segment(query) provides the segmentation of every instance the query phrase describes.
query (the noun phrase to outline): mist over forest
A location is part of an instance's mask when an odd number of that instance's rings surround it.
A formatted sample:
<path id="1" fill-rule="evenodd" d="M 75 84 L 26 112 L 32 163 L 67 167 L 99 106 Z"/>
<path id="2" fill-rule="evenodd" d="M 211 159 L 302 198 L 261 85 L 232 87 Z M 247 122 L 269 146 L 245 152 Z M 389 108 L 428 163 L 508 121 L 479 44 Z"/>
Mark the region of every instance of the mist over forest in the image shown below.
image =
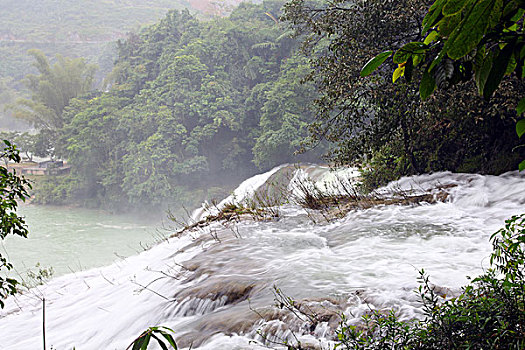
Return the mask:
<path id="1" fill-rule="evenodd" d="M 40 49 L 53 61 L 56 54 L 68 57 L 82 57 L 88 62 L 97 65 L 96 79 L 93 88 L 102 88 L 103 79 L 112 70 L 116 55 L 116 41 L 125 39 L 130 32 L 137 32 L 143 27 L 154 23 L 159 20 L 171 9 L 188 9 L 193 13 L 204 18 L 224 13 L 233 6 L 234 2 L 212 4 L 206 1 L 157 0 L 153 1 L 92 1 L 88 0 L 78 1 L 67 0 L 59 1 L 30 1 L 26 0 L 16 1 L 7 0 L 2 2 L 2 11 L 0 15 L 0 106 L 3 117 L 1 129 L 17 125 L 19 129 L 23 124 L 17 123 L 10 115 L 9 111 L 4 111 L 4 106 L 11 103 L 18 97 L 28 95 L 23 80 L 28 73 L 36 73 L 31 56 L 26 53 L 29 49 Z"/>
<path id="2" fill-rule="evenodd" d="M 90 207 L 120 208 L 124 211 L 139 207 L 161 208 L 199 205 L 199 201 L 222 197 L 245 177 L 287 162 L 327 161 L 342 165 L 365 164 L 365 184 L 371 189 L 403 175 L 443 170 L 500 173 L 517 167 L 523 150 L 513 132 L 516 106 L 523 81 L 510 77 L 489 103 L 476 95 L 475 89 L 457 89 L 455 71 L 438 85 L 450 84 L 450 89 L 441 89 L 429 100 L 420 103 L 415 82 L 392 84 L 385 69 L 373 82 L 359 77 L 359 70 L 379 47 L 389 47 L 403 34 L 418 36 L 412 29 L 416 21 L 401 13 L 401 6 L 379 9 L 369 5 L 363 10 L 364 20 L 373 23 L 381 12 L 398 15 L 397 23 L 368 28 L 359 22 L 335 22 L 328 12 L 311 13 L 300 3 L 290 2 L 283 13 L 284 1 L 268 1 L 258 4 L 212 3 L 207 8 L 193 2 L 78 2 L 43 2 L 33 7 L 19 1 L 7 4 L 12 11 L 3 12 L 1 49 L 4 54 L 0 99 L 4 107 L 4 125 L 34 130 L 29 134 L 12 135 L 27 154 L 66 160 L 71 168 L 69 175 L 39 178 L 34 188 L 35 202 L 45 204 L 72 204 Z M 411 10 L 414 18 L 424 13 L 422 5 Z"/>

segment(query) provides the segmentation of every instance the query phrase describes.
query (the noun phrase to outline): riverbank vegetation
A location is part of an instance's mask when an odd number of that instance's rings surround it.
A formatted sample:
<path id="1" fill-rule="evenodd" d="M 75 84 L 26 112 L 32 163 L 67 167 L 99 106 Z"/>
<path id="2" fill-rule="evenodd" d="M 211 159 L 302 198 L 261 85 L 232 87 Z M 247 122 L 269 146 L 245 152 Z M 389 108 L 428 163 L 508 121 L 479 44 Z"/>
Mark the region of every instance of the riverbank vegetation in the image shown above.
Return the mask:
<path id="1" fill-rule="evenodd" d="M 308 62 L 294 51 L 295 43 L 287 34 L 286 27 L 278 21 L 280 2 L 268 2 L 261 5 L 243 4 L 228 17 L 206 22 L 199 21 L 187 12 L 171 12 L 160 23 L 131 36 L 119 45 L 119 56 L 112 73 L 107 79 L 110 88 L 106 92 L 96 91 L 69 100 L 59 117 L 61 124 L 52 130 L 50 141 L 53 156 L 67 159 L 72 169 L 70 175 L 49 180 L 54 186 L 48 186 L 46 180 L 36 186 L 37 200 L 42 203 L 55 203 L 60 196 L 60 203 L 83 202 L 88 205 L 127 208 L 138 207 L 193 206 L 204 199 L 213 188 L 231 186 L 261 168 L 267 168 L 284 162 L 318 159 L 319 150 L 294 158 L 293 154 L 307 136 L 307 126 L 313 119 L 307 107 L 316 95 L 312 83 L 301 84 L 300 80 L 310 72 Z M 42 72 L 36 79 L 46 80 Z"/>
<path id="2" fill-rule="evenodd" d="M 28 191 L 31 187 L 30 183 L 25 179 L 16 175 L 16 173 L 9 172 L 5 166 L 0 165 L 0 240 L 2 240 L 8 235 L 15 235 L 27 237 L 28 231 L 24 218 L 17 215 L 16 211 L 18 206 L 18 201 L 25 201 L 29 196 Z M 16 294 L 18 281 L 10 277 L 6 277 L 2 274 L 0 277 L 0 308 L 4 307 L 4 299 L 11 295 Z M 20 157 L 18 151 L 15 146 L 8 141 L 4 140 L 1 147 L 0 154 L 0 158 L 6 161 L 20 162 Z M 4 272 L 10 270 L 14 267 L 5 257 L 0 254 L 0 271 Z"/>
<path id="3" fill-rule="evenodd" d="M 362 1 L 352 2 L 339 0 L 323 2 L 292 0 L 285 5 L 284 16 L 302 42 L 302 50 L 309 58 L 313 70 L 309 77 L 319 88 L 320 97 L 315 101 L 316 122 L 310 126 L 314 142 L 325 139 L 334 144 L 328 158 L 340 164 L 356 164 L 365 166 L 365 184 L 372 188 L 404 175 L 443 170 L 496 174 L 517 168 L 525 154 L 515 130 L 517 117 L 516 108 L 521 97 L 525 95 L 525 82 L 515 71 L 505 77 L 489 102 L 478 95 L 474 82 L 466 79 L 455 84 L 442 84 L 442 88 L 424 101 L 420 99 L 419 88 L 422 72 L 407 66 L 403 79 L 392 75 L 398 64 L 389 59 L 371 78 L 361 78 L 361 70 L 369 60 L 382 51 L 399 48 L 405 43 L 417 41 L 421 36 L 421 23 L 430 5 L 427 1 L 415 0 L 391 1 Z"/>
<path id="4" fill-rule="evenodd" d="M 393 63 L 386 63 L 369 79 L 360 78 L 361 67 L 381 50 L 419 39 L 419 25 L 429 5 L 421 0 L 358 2 L 352 5 L 340 0 L 324 3 L 295 0 L 287 3 L 281 12 L 282 1 L 267 1 L 260 5 L 242 4 L 227 17 L 204 22 L 197 19 L 188 12 L 171 12 L 160 22 L 118 43 L 118 58 L 112 71 L 106 78 L 107 90 L 68 95 L 56 119 L 61 122 L 52 128 L 40 128 L 39 139 L 50 155 L 66 159 L 71 167 L 70 175 L 40 180 L 35 189 L 37 202 L 47 204 L 79 204 L 87 206 L 128 209 L 194 206 L 204 199 L 212 199 L 215 189 L 230 189 L 242 179 L 258 171 L 286 162 L 317 161 L 322 153 L 331 164 L 356 165 L 363 169 L 363 188 L 368 191 L 402 176 L 443 170 L 497 174 L 517 168 L 525 153 L 515 130 L 519 97 L 525 93 L 525 83 L 514 72 L 504 79 L 489 102 L 478 96 L 471 80 L 448 86 L 422 102 L 419 96 L 420 71 L 410 70 L 415 79 L 408 79 L 408 73 L 392 82 Z M 77 61 L 65 59 L 52 68 L 76 64 L 75 69 L 62 70 L 88 79 L 93 76 L 89 65 L 79 66 Z M 28 81 L 46 81 L 46 73 L 41 68 L 39 74 Z M 46 57 L 35 55 L 38 66 Z"/>

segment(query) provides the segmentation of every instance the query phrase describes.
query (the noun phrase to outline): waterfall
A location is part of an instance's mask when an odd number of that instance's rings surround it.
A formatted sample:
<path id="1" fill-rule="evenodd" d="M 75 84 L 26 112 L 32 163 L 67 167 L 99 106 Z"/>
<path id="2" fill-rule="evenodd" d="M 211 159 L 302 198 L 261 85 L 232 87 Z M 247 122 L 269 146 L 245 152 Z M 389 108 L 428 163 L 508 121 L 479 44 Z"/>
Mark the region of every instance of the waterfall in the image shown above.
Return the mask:
<path id="1" fill-rule="evenodd" d="M 42 335 L 42 298 L 46 299 L 46 341 L 56 349 L 125 349 L 147 326 L 162 325 L 174 329 L 180 348 L 207 349 L 265 349 L 262 334 L 277 340 L 292 336 L 292 332 L 307 343 L 319 338 L 330 338 L 330 329 L 337 325 L 337 312 L 343 312 L 356 322 L 369 307 L 396 309 L 403 319 L 417 317 L 421 314 L 414 290 L 417 286 L 418 269 L 425 268 L 433 283 L 454 293 L 467 281 L 466 276 L 475 276 L 488 267 L 491 248 L 489 238 L 512 215 L 522 213 L 525 202 L 525 176 L 516 172 L 495 176 L 443 172 L 403 178 L 380 189 L 377 193 L 428 193 L 438 188 L 448 194 L 446 201 L 412 206 L 385 205 L 349 212 L 340 219 L 313 223 L 310 212 L 295 204 L 282 205 L 280 219 L 269 221 L 246 220 L 233 224 L 216 223 L 167 240 L 138 255 L 117 261 L 109 266 L 59 277 L 42 286 L 7 300 L 5 309 L 0 310 L 0 350 L 39 349 Z M 274 284 L 286 294 L 311 308 L 331 314 L 313 329 L 305 329 L 303 322 L 274 308 Z M 227 201 L 244 199 L 285 167 L 281 166 L 243 182 Z M 314 183 L 340 181 L 325 168 L 314 167 L 296 171 L 294 178 L 315 173 Z M 338 174 L 353 182 L 357 175 L 352 168 Z"/>
<path id="2" fill-rule="evenodd" d="M 233 193 L 214 206 L 207 202 L 204 202 L 201 207 L 194 211 L 191 216 L 192 221 L 196 222 L 200 220 L 205 216 L 215 214 L 228 203 L 240 203 L 251 195 L 261 186 L 268 181 L 269 178 L 281 169 L 289 165 L 287 164 L 283 164 L 272 169 L 264 173 L 256 175 L 244 181 L 235 189 Z"/>

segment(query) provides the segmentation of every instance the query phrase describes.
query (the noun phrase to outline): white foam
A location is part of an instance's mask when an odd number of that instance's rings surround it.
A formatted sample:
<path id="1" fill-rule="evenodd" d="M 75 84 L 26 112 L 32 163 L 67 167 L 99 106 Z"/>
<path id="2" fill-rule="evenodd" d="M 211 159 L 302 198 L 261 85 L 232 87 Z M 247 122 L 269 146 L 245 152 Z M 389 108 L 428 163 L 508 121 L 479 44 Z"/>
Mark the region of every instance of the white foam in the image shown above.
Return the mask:
<path id="1" fill-rule="evenodd" d="M 199 325 L 207 324 L 210 316 L 223 317 L 223 323 L 252 315 L 250 308 L 272 305 L 272 293 L 264 288 L 237 305 L 226 305 L 223 297 L 215 302 L 199 301 L 196 315 L 182 316 L 173 300 L 176 293 L 186 288 L 196 287 L 213 279 L 220 281 L 247 280 L 259 287 L 277 285 L 294 298 L 334 295 L 348 295 L 359 288 L 365 290 L 368 301 L 379 307 L 392 307 L 402 311 L 405 318 L 419 315 L 413 290 L 416 286 L 417 269 L 423 268 L 430 273 L 432 282 L 455 290 L 468 281 L 464 276 L 480 274 L 487 265 L 491 248 L 488 237 L 502 226 L 506 218 L 523 212 L 525 200 L 525 175 L 514 172 L 498 176 L 489 176 L 443 173 L 404 178 L 383 188 L 383 192 L 401 189 L 425 192 L 437 186 L 456 185 L 447 189 L 451 198 L 445 203 L 416 206 L 386 206 L 351 212 L 343 219 L 325 225 L 314 225 L 302 211 L 290 205 L 282 209 L 283 217 L 277 222 L 240 222 L 235 230 L 240 238 L 234 238 L 231 228 L 218 225 L 179 239 L 172 239 L 136 256 L 118 262 L 110 266 L 59 277 L 27 294 L 8 299 L 4 310 L 0 310 L 0 349 L 14 350 L 39 348 L 41 343 L 41 298 L 46 297 L 47 343 L 58 349 L 123 349 L 148 326 L 164 325 L 174 329 L 180 335 L 199 332 Z M 249 342 L 256 334 L 256 328 L 242 334 L 228 335 L 220 333 L 208 339 L 200 349 L 260 349 L 262 345 Z M 248 179 L 230 199 L 239 200 L 263 184 L 279 167 L 254 179 Z M 181 283 L 185 279 L 166 278 L 166 276 L 191 276 L 193 272 L 184 270 L 179 264 L 194 264 L 201 272 L 200 277 Z M 368 308 L 361 303 L 354 303 L 347 311 L 357 317 Z M 209 232 L 218 232 L 221 244 L 210 238 Z M 193 238 L 205 239 L 197 244 Z"/>

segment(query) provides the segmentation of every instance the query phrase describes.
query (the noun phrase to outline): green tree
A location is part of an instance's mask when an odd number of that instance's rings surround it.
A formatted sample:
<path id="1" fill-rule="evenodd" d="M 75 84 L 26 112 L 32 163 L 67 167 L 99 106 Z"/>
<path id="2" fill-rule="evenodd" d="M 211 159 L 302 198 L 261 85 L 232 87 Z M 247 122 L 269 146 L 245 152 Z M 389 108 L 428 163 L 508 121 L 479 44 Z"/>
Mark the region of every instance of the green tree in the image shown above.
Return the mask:
<path id="1" fill-rule="evenodd" d="M 525 91 L 525 85 L 518 79 L 509 79 L 495 95 L 493 103 L 488 103 L 474 94 L 471 89 L 461 85 L 452 86 L 421 102 L 417 80 L 421 78 L 421 72 L 412 69 L 414 80 L 398 79 L 392 84 L 392 71 L 399 66 L 388 59 L 389 52 L 381 57 L 386 63 L 369 79 L 360 78 L 361 69 L 369 59 L 387 48 L 399 47 L 401 43 L 418 41 L 421 23 L 428 10 L 428 2 L 423 0 L 382 1 L 376 0 L 347 1 L 343 0 L 316 1 L 292 0 L 285 5 L 284 18 L 295 31 L 295 35 L 301 39 L 303 52 L 308 56 L 313 71 L 308 77 L 318 89 L 319 97 L 314 103 L 315 122 L 310 125 L 313 142 L 326 140 L 332 143 L 329 159 L 344 164 L 356 164 L 371 169 L 365 173 L 379 175 L 372 182 L 378 185 L 402 175 L 442 170 L 499 173 L 515 168 L 519 162 L 521 149 L 513 150 L 519 143 L 511 128 L 515 122 L 515 112 L 510 105 L 516 102 L 516 92 Z"/>
<path id="2" fill-rule="evenodd" d="M 410 82 L 415 67 L 421 67 L 422 74 L 419 86 L 419 92 L 422 99 L 428 98 L 436 88 L 447 89 L 453 85 L 473 79 L 476 85 L 478 93 L 488 100 L 492 97 L 506 76 L 514 76 L 518 79 L 525 79 L 525 37 L 523 19 L 525 12 L 525 2 L 516 0 L 437 0 L 430 7 L 422 22 L 418 40 L 411 41 L 395 51 L 385 51 L 372 59 L 362 68 L 361 75 L 366 76 L 371 73 L 391 56 L 398 66 L 394 72 L 393 81 L 403 76 Z M 519 138 L 525 133 L 525 119 L 520 119 L 515 127 Z M 525 99 L 524 95 L 517 104 L 518 117 L 525 112 Z M 525 169 L 525 160 L 518 165 L 520 170 Z"/>
<path id="3" fill-rule="evenodd" d="M 259 168 L 265 168 L 276 163 L 294 162 L 294 153 L 301 150 L 304 140 L 308 138 L 308 124 L 314 121 L 310 107 L 316 96 L 314 85 L 310 82 L 301 83 L 301 79 L 305 78 L 311 71 L 307 61 L 303 58 L 291 58 L 285 63 L 281 74 L 277 80 L 267 83 L 261 108 L 260 127 L 260 134 L 257 138 L 253 148 L 254 162 Z"/>
<path id="4" fill-rule="evenodd" d="M 163 20 L 118 44 L 119 56 L 112 74 L 108 79 L 108 91 L 85 94 L 72 99 L 62 113 L 63 126 L 59 128 L 53 146 L 55 155 L 66 158 L 71 166 L 71 174 L 60 179 L 60 194 L 71 201 L 80 201 L 84 195 L 86 205 L 105 205 L 122 208 L 192 205 L 201 200 L 209 187 L 228 187 L 257 171 L 254 161 L 254 146 L 260 136 L 261 138 L 261 167 L 273 167 L 283 160 L 290 161 L 298 144 L 306 135 L 306 127 L 312 116 L 306 110 L 313 86 L 299 84 L 300 76 L 308 74 L 309 66 L 298 59 L 294 50 L 297 41 L 287 36 L 285 25 L 276 21 L 282 1 L 266 1 L 261 4 L 241 4 L 229 17 L 208 21 L 198 21 L 187 11 L 171 11 Z M 50 184 L 40 188 L 52 192 L 48 197 L 39 192 L 39 196 L 52 200 L 58 197 Z M 302 155 L 303 159 L 313 160 L 316 154 Z M 273 150 L 264 156 L 263 147 Z"/>
<path id="5" fill-rule="evenodd" d="M 15 172 L 11 172 L 5 166 L 0 166 L 0 218 L 1 222 L 0 229 L 0 239 L 4 239 L 7 235 L 12 234 L 27 237 L 28 231 L 23 217 L 19 217 L 16 212 L 19 200 L 25 201 L 29 196 L 27 189 L 32 187 L 28 181 L 21 177 L 17 176 Z M 4 307 L 4 299 L 8 296 L 16 293 L 16 286 L 18 282 L 14 279 L 7 277 L 0 276 L 0 308 Z M 15 162 L 20 162 L 20 157 L 15 146 L 5 139 L 0 152 L 0 157 Z M 12 269 L 12 264 L 7 261 L 7 259 L 0 254 L 0 270 L 8 270 Z"/>
<path id="6" fill-rule="evenodd" d="M 63 111 L 69 104 L 71 99 L 89 91 L 92 87 L 96 66 L 88 64 L 81 58 L 68 58 L 57 55 L 55 64 L 51 65 L 48 59 L 42 51 L 34 49 L 28 52 L 34 59 L 34 65 L 39 73 L 38 75 L 30 74 L 26 76 L 26 84 L 31 93 L 31 99 L 18 99 L 15 114 L 16 117 L 27 120 L 40 130 L 47 130 L 54 133 L 62 128 L 66 122 L 63 118 Z"/>

